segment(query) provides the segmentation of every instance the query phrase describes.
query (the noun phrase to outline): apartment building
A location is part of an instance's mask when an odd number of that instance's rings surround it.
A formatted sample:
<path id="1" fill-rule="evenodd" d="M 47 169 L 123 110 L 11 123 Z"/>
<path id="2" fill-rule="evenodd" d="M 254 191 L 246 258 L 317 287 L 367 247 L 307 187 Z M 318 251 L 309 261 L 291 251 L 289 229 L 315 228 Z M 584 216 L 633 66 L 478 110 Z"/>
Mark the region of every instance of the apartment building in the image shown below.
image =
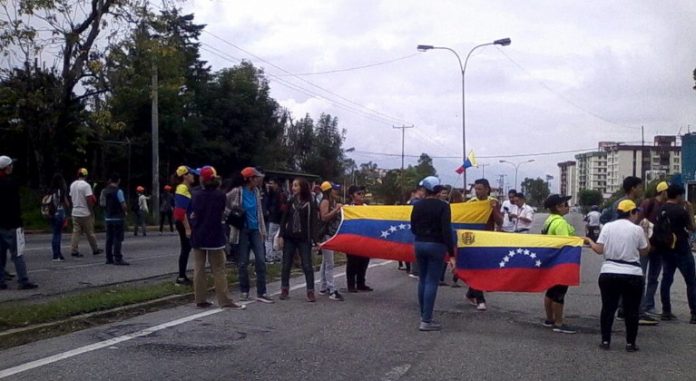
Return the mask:
<path id="1" fill-rule="evenodd" d="M 578 190 L 586 189 L 597 190 L 607 197 L 607 152 L 602 150 L 596 151 L 578 154 L 575 157 L 577 165 L 577 181 Z"/>
<path id="2" fill-rule="evenodd" d="M 559 171 L 560 171 L 559 178 L 559 187 L 560 185 L 559 194 L 566 196 L 571 196 L 570 202 L 572 206 L 577 203 L 578 184 L 577 183 L 577 166 L 575 161 L 566 161 L 564 162 L 558 163 Z"/>

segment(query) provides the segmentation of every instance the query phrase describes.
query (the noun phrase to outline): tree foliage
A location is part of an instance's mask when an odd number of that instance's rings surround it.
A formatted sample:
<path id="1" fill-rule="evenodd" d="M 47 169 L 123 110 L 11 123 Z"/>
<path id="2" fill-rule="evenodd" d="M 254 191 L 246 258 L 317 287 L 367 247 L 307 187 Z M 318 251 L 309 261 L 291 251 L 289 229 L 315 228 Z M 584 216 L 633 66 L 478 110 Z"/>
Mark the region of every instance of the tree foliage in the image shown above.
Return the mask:
<path id="1" fill-rule="evenodd" d="M 579 191 L 577 196 L 578 204 L 585 208 L 590 207 L 594 205 L 598 206 L 602 204 L 603 198 L 601 191 L 584 189 Z"/>
<path id="2" fill-rule="evenodd" d="M 549 183 L 540 178 L 533 179 L 529 178 L 525 178 L 521 185 L 521 190 L 525 195 L 529 204 L 535 206 L 542 206 L 544 201 L 550 194 Z"/>

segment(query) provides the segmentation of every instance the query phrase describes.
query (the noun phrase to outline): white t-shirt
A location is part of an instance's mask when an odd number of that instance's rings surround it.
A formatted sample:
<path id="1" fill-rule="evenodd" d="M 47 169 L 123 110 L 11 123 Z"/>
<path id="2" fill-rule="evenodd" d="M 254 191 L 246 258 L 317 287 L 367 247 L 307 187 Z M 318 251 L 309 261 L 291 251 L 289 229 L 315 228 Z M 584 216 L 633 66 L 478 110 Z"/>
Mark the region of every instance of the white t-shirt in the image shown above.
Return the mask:
<path id="1" fill-rule="evenodd" d="M 500 210 L 503 215 L 503 219 L 502 230 L 506 232 L 515 232 L 515 220 L 513 220 L 508 216 L 511 214 L 517 214 L 517 206 L 512 204 L 511 204 L 509 200 L 505 200 L 502 205 Z M 505 210 L 507 207 L 507 211 Z"/>
<path id="2" fill-rule="evenodd" d="M 532 207 L 526 204 L 521 207 L 517 207 L 517 215 L 515 231 L 522 229 L 530 229 L 533 222 L 534 216 L 534 211 Z M 519 219 L 522 217 L 530 220 L 530 222 L 526 222 Z"/>
<path id="3" fill-rule="evenodd" d="M 600 226 L 600 221 L 601 213 L 598 211 L 590 211 L 586 216 L 587 221 L 587 225 L 592 226 Z"/>
<path id="4" fill-rule="evenodd" d="M 644 249 L 649 246 L 642 228 L 627 219 L 620 219 L 606 224 L 601 231 L 597 243 L 604 244 L 604 256 L 605 260 L 602 265 L 600 273 L 608 273 L 634 275 L 643 276 L 642 267 L 634 265 L 614 262 L 608 260 L 619 260 L 627 262 L 639 264 L 640 260 L 639 249 Z"/>
<path id="5" fill-rule="evenodd" d="M 73 207 L 72 212 L 72 216 L 77 217 L 87 217 L 91 215 L 91 212 L 86 198 L 93 195 L 92 187 L 84 180 L 75 180 L 70 187 L 70 196 L 72 203 Z"/>

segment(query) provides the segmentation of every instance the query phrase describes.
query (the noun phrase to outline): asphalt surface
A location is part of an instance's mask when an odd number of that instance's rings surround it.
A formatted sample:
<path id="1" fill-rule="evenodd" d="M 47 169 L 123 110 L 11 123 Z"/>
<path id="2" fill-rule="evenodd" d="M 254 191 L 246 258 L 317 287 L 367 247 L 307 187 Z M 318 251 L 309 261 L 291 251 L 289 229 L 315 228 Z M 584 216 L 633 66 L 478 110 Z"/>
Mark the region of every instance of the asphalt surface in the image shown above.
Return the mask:
<path id="1" fill-rule="evenodd" d="M 370 293 L 347 294 L 344 302 L 332 301 L 321 295 L 316 303 L 306 303 L 301 279 L 293 279 L 292 285 L 301 287 L 291 293 L 291 299 L 273 304 L 250 303 L 244 311 L 211 309 L 202 311 L 191 304 L 10 349 L 0 352 L 0 377 L 19 380 L 215 380 L 219 379 L 268 380 L 508 380 L 515 379 L 564 380 L 694 380 L 696 365 L 691 359 L 696 346 L 696 326 L 689 324 L 683 279 L 677 277 L 672 292 L 674 312 L 680 319 L 653 327 L 640 327 L 638 339 L 641 352 L 627 354 L 623 349 L 624 323 L 616 321 L 612 351 L 598 349 L 600 300 L 597 279 L 602 258 L 584 249 L 580 287 L 571 287 L 566 299 L 566 321 L 580 329 L 576 335 L 559 334 L 543 327 L 543 295 L 523 293 L 487 293 L 488 311 L 478 312 L 464 300 L 465 288 L 440 287 L 434 317 L 443 324 L 442 332 L 418 332 L 417 281 L 397 270 L 394 262 L 372 261 L 373 267 L 368 272 L 368 283 L 376 289 Z M 271 283 L 268 291 L 277 293 L 280 284 Z M 337 283 L 343 288 L 346 280 L 339 276 Z M 579 215 L 570 218 L 578 224 Z"/>

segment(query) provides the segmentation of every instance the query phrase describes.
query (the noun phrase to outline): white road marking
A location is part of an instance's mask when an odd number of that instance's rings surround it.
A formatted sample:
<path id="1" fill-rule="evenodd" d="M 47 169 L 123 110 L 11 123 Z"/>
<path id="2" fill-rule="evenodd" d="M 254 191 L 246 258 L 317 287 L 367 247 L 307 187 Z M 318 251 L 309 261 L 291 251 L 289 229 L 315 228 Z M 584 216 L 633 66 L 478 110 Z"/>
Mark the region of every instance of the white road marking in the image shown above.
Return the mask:
<path id="1" fill-rule="evenodd" d="M 381 378 L 381 381 L 397 381 L 407 373 L 411 366 L 411 364 L 406 364 L 399 366 L 395 367 L 391 370 L 385 374 L 385 376 Z"/>
<path id="2" fill-rule="evenodd" d="M 89 352 L 112 346 L 136 338 L 146 336 L 158 331 L 186 323 L 201 318 L 219 313 L 225 310 L 219 308 L 198 313 L 161 324 L 132 333 L 63 352 L 57 354 L 9 368 L 0 371 L 0 379 L 4 378 L 33 369 Z M 369 268 L 386 265 L 394 261 L 386 260 L 369 265 Z M 303 283 L 292 286 L 289 290 L 293 291 L 305 287 L 307 283 Z M 396 380 L 404 374 L 411 365 L 406 365 L 408 368 L 396 378 L 383 378 L 386 380 Z M 402 369 L 404 366 L 395 368 L 384 377 L 387 377 L 398 369 Z M 334 278 L 344 276 L 345 272 L 334 276 Z M 254 303 L 254 301 L 248 301 L 240 304 L 249 304 Z M 272 294 L 273 296 L 278 295 L 280 290 Z M 320 282 L 316 280 L 315 284 Z"/>

